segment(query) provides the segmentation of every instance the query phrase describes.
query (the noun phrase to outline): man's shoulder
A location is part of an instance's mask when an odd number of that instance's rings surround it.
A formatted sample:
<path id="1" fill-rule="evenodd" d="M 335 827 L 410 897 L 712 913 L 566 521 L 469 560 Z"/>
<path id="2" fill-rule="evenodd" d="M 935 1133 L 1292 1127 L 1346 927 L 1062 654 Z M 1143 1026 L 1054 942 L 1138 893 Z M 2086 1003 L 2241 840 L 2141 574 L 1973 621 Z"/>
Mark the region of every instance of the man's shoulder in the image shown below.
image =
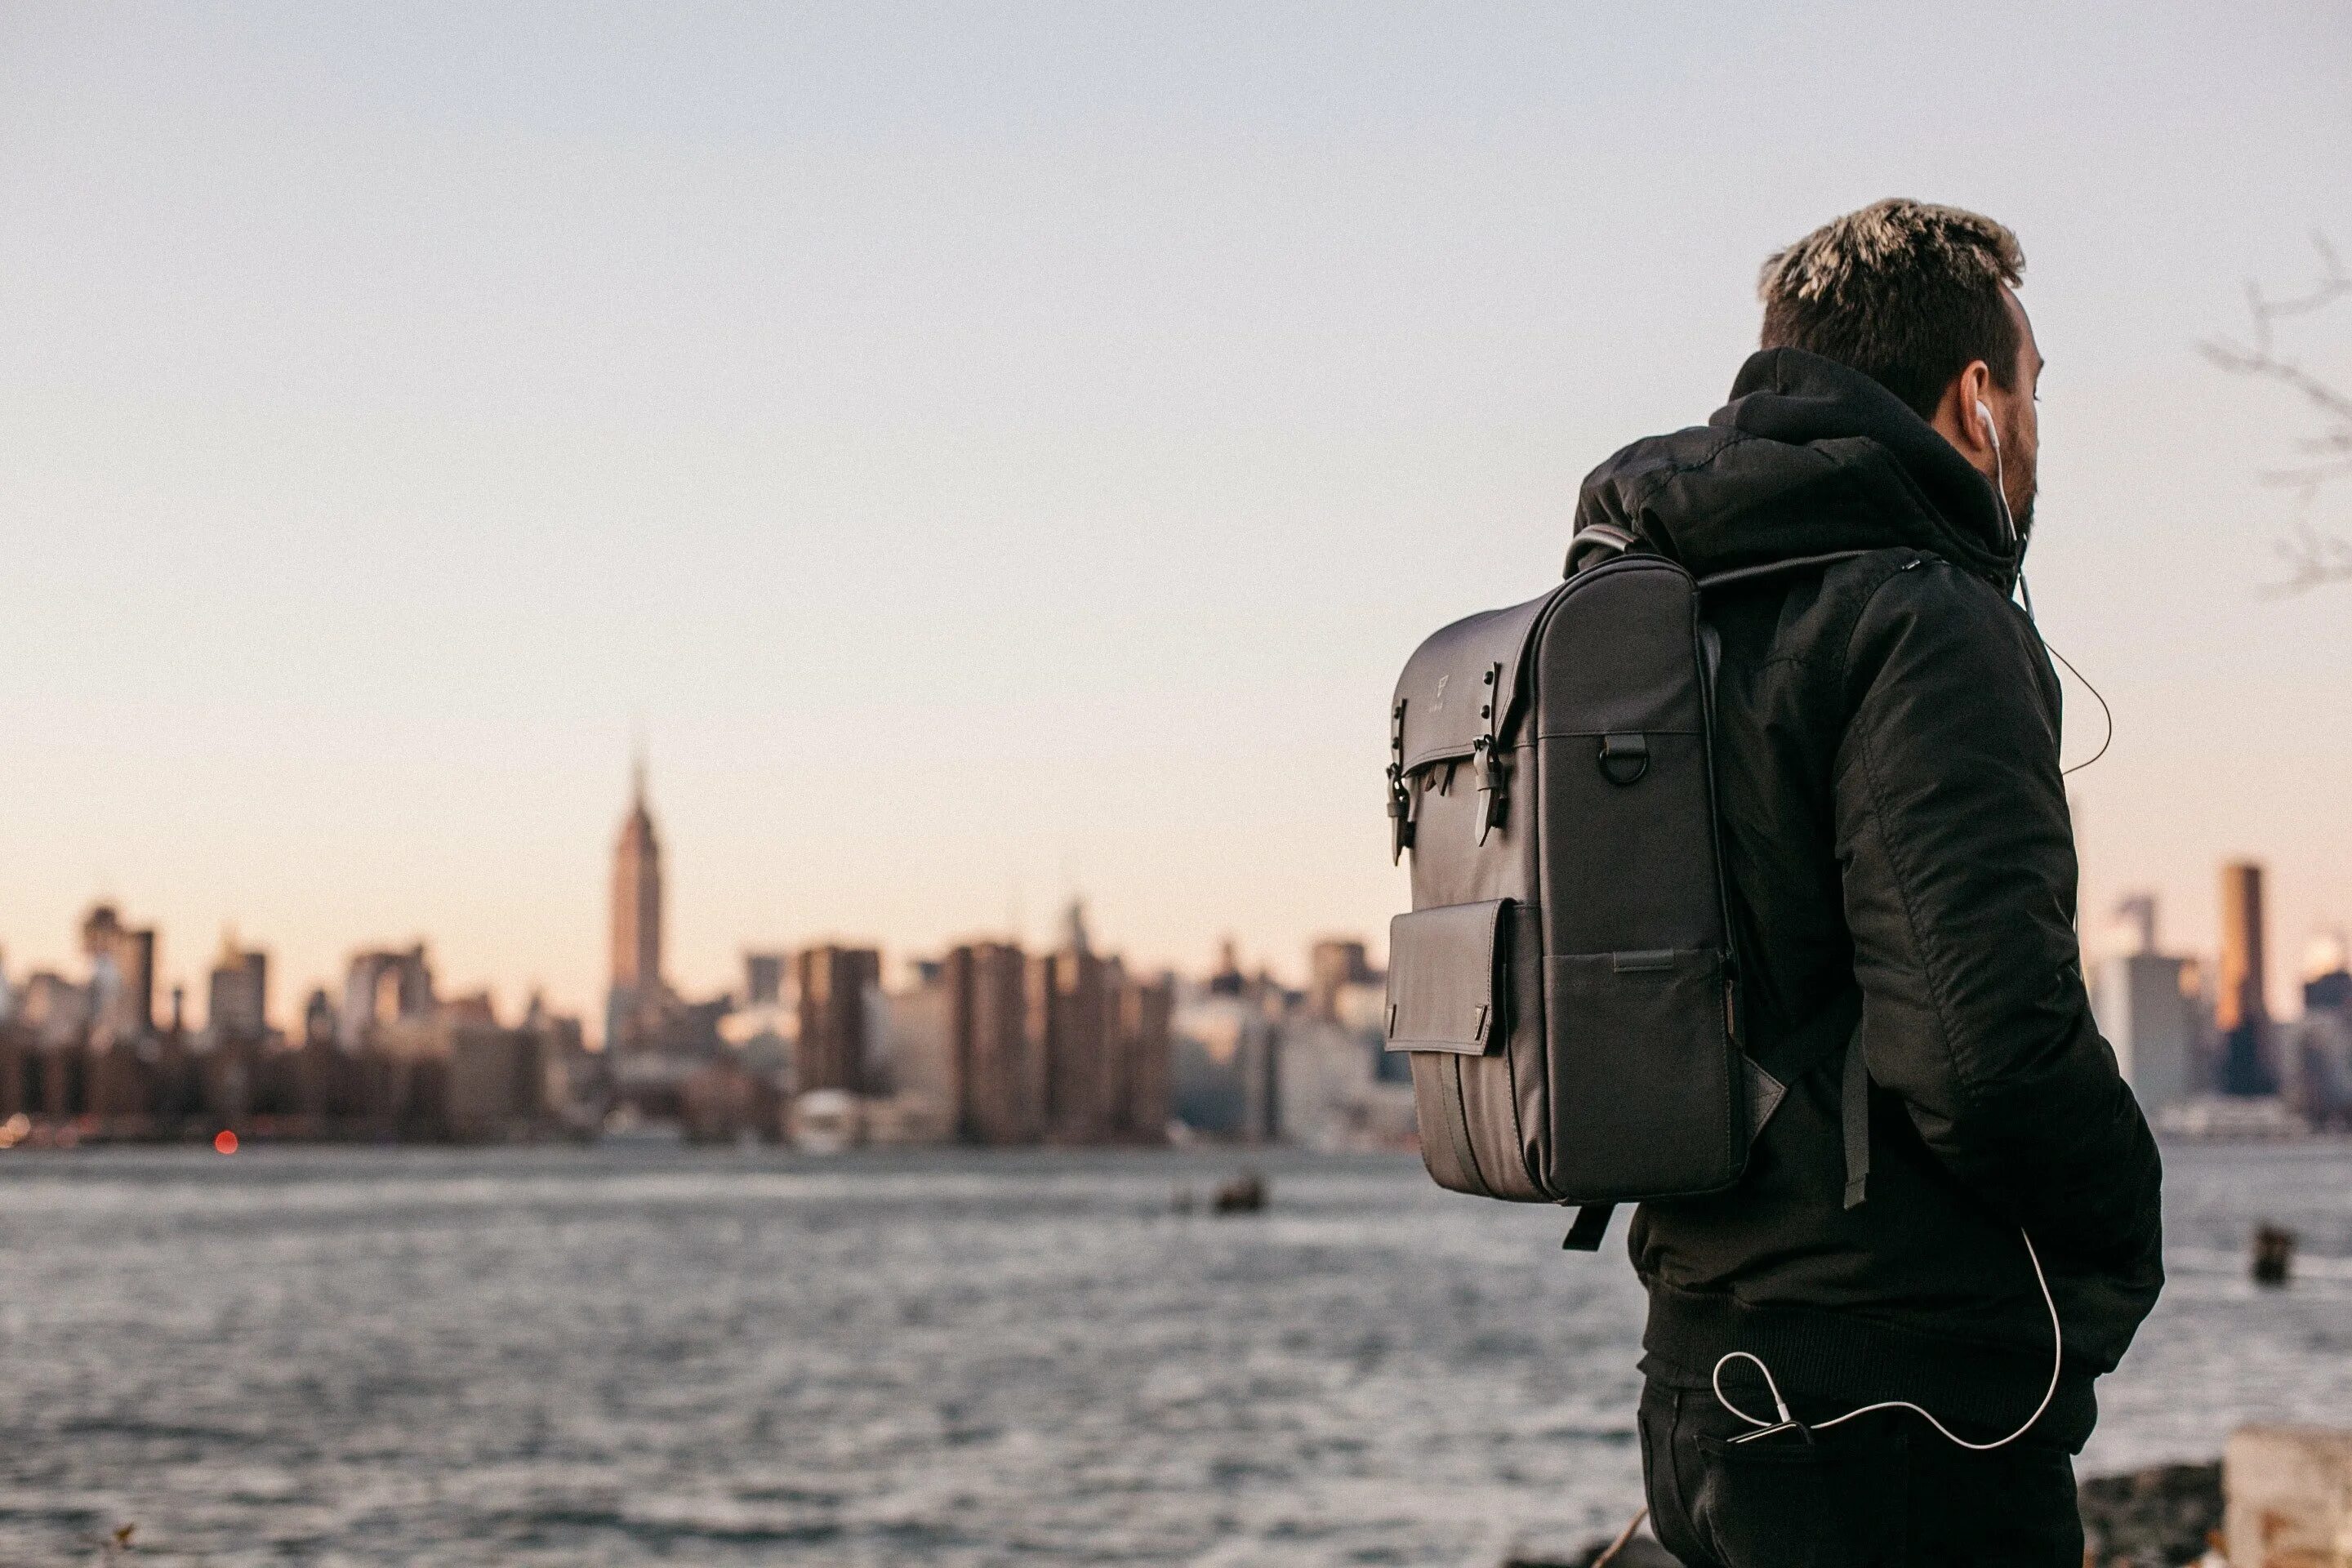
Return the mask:
<path id="1" fill-rule="evenodd" d="M 1857 691 L 1890 679 L 1907 684 L 2025 683 L 2038 687 L 2048 671 L 2037 634 L 2024 612 L 1996 586 L 1960 566 L 1923 552 L 1883 552 L 1877 555 L 1911 557 L 1860 573 L 1842 587 L 1841 598 L 1852 607 L 1851 627 L 1842 653 L 1849 688 Z"/>

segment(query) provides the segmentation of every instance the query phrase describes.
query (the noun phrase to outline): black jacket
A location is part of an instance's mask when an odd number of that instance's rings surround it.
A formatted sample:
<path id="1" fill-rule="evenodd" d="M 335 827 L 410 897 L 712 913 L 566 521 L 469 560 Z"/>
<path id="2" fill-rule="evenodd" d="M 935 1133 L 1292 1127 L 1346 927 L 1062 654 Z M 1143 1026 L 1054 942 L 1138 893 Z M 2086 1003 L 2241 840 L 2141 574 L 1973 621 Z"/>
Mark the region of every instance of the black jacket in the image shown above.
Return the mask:
<path id="1" fill-rule="evenodd" d="M 1584 484 L 1578 522 L 1611 521 L 1700 575 L 1792 557 L 1862 549 L 1864 556 L 1723 590 L 1708 605 L 1722 647 L 1717 708 L 1719 808 L 1751 1040 L 1790 1029 L 1859 980 L 1872 1097 L 1868 1201 L 1846 1210 L 1836 1068 L 1797 1083 L 1756 1144 L 1746 1178 L 1727 1194 L 1643 1205 L 1630 1241 L 1652 1301 L 1645 1364 L 1654 1377 L 1699 1385 L 1726 1350 L 1762 1353 L 1802 1416 L 1819 1418 L 1868 1399 L 1915 1399 L 1971 1438 L 2005 1435 L 2032 1412 L 2051 1373 L 2051 1328 L 2018 1230 L 2032 1235 L 2064 1324 L 2066 1381 L 2034 1437 L 2079 1447 L 2095 1418 L 2090 1379 L 2114 1367 L 2160 1289 L 2158 1152 L 2087 1005 L 2075 930 L 2076 863 L 2059 760 L 2059 685 L 2032 626 L 2009 598 L 2019 565 L 1990 484 L 1929 426 L 1872 379 L 1817 355 L 1782 349 L 1753 355 L 1708 426 L 1636 443 L 1599 468 Z"/>

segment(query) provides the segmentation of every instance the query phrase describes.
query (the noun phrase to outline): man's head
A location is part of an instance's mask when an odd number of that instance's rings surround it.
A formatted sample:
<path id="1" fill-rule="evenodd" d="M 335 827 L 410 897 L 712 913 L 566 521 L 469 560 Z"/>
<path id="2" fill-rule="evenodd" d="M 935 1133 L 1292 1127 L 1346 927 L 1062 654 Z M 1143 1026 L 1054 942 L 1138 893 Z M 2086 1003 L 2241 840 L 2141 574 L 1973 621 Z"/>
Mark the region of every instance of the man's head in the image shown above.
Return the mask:
<path id="1" fill-rule="evenodd" d="M 1998 478 L 2020 536 L 2031 529 L 2038 453 L 2035 390 L 2042 363 L 2026 316 L 2012 289 L 2021 279 L 2024 258 L 2012 232 L 1989 218 L 1959 209 L 1896 198 L 1885 200 L 1834 220 L 1767 259 L 1759 284 L 1764 309 L 1761 347 L 1794 347 L 1842 363 L 1874 378 L 1929 422 L 1989 479 Z M 1978 404 L 1993 416 L 1988 428 Z"/>

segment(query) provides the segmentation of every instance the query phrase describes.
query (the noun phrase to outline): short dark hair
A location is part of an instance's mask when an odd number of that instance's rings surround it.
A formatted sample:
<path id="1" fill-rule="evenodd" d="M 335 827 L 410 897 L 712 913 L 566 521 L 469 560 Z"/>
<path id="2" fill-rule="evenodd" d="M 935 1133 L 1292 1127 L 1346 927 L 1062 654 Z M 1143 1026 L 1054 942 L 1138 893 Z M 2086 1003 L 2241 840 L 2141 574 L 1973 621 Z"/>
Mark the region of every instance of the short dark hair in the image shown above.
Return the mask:
<path id="1" fill-rule="evenodd" d="M 1764 306 L 1761 347 L 1795 347 L 1841 363 L 1874 378 L 1925 418 L 1932 418 L 1945 388 L 1974 360 L 1984 360 L 1997 386 L 2012 388 L 2022 343 L 2002 286 L 2020 282 L 2025 261 L 2014 233 L 1990 218 L 1958 208 L 1892 197 L 1833 220 L 1766 260 L 1758 289 Z"/>

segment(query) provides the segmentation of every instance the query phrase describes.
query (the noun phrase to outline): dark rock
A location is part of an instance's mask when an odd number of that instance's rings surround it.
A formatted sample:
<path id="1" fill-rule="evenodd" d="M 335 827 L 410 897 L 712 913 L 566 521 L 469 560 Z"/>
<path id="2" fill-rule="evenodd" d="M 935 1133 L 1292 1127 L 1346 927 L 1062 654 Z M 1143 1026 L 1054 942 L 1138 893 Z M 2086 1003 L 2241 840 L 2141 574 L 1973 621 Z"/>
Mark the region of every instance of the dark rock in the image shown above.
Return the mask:
<path id="1" fill-rule="evenodd" d="M 1681 1568 L 1680 1562 L 1646 1533 L 1631 1538 L 1609 1563 L 1607 1568 Z M 1612 1539 L 1605 1538 L 1595 1541 L 1564 1559 L 1517 1557 L 1507 1560 L 1502 1568 L 1591 1568 L 1609 1548 Z"/>
<path id="2" fill-rule="evenodd" d="M 2207 1549 L 2209 1532 L 2220 1531 L 2222 1521 L 2221 1467 L 2217 1463 L 2202 1465 L 2165 1465 L 2123 1475 L 2094 1478 L 2082 1482 L 2078 1492 L 2086 1541 L 2086 1563 L 2098 1568 L 2173 1568 L 2196 1562 Z"/>
<path id="3" fill-rule="evenodd" d="M 2295 1232 L 2264 1223 L 2257 1227 L 2254 1234 L 2251 1263 L 2251 1276 L 2254 1282 L 2268 1286 L 2284 1286 L 2290 1281 L 2297 1240 Z"/>
<path id="4" fill-rule="evenodd" d="M 2122 1475 L 2092 1478 L 2080 1484 L 2079 1494 L 2086 1542 L 2086 1568 L 2175 1568 L 2197 1563 L 2208 1548 L 2210 1532 L 2221 1531 L 2222 1521 L 2221 1467 L 2218 1464 L 2167 1465 Z M 1631 1539 L 1608 1568 L 1678 1568 L 1677 1561 L 1645 1532 Z M 1503 1568 L 1590 1568 L 1611 1543 L 1602 1538 L 1563 1558 L 1513 1557 Z"/>
<path id="5" fill-rule="evenodd" d="M 1220 1186 L 1213 1197 L 1212 1213 L 1218 1215 L 1255 1213 L 1264 1210 L 1267 1201 L 1267 1185 L 1264 1176 L 1252 1170 Z"/>

